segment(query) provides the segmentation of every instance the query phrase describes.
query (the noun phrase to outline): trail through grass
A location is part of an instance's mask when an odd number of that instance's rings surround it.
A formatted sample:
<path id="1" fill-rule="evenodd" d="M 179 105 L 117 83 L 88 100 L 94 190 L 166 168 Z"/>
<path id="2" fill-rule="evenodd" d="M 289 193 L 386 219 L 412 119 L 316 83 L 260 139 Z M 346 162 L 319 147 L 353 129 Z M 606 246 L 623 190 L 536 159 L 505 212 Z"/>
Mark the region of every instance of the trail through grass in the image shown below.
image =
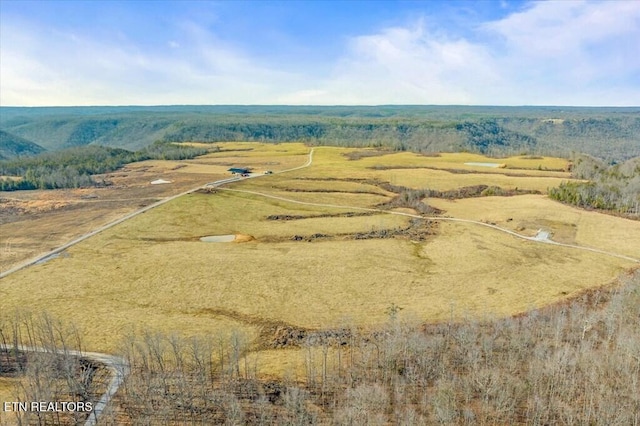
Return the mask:
<path id="1" fill-rule="evenodd" d="M 401 153 L 348 161 L 343 149 L 319 147 L 311 167 L 282 174 L 269 175 L 232 184 L 230 188 L 258 192 L 315 204 L 340 204 L 344 208 L 298 204 L 252 194 L 218 190 L 187 195 L 138 216 L 68 249 L 65 255 L 7 277 L 0 282 L 0 309 L 6 311 L 21 306 L 44 310 L 79 325 L 86 333 L 89 350 L 116 350 L 122 335 L 135 328 L 195 335 L 211 332 L 225 335 L 236 329 L 256 340 L 265 324 L 276 321 L 296 327 L 319 329 L 349 325 L 373 328 L 387 320 L 389 305 L 402 307 L 402 312 L 423 321 L 440 321 L 453 318 L 512 315 L 557 301 L 609 282 L 632 263 L 602 255 L 526 241 L 478 225 L 435 220 L 421 241 L 400 233 L 392 238 L 369 237 L 412 226 L 412 218 L 375 212 L 363 216 L 358 208 L 374 210 L 397 195 L 379 184 L 400 182 L 414 188 L 459 188 L 475 182 L 537 189 L 562 177 L 512 176 L 508 172 L 463 174 L 431 169 L 371 169 L 372 161 L 389 166 L 456 163 L 448 157 L 433 158 Z M 633 255 L 639 248 L 626 237 L 639 231 L 625 220 L 577 210 L 549 201 L 545 196 L 488 197 L 451 201 L 430 199 L 426 202 L 445 210 L 446 215 L 494 223 L 526 235 L 533 235 L 539 226 L 548 226 L 560 240 Z M 282 167 L 304 164 L 309 148 L 299 145 L 220 144 L 224 151 L 206 156 L 208 161 L 265 166 L 276 159 Z M 203 235 L 249 234 L 243 243 L 211 244 L 197 241 Z"/>

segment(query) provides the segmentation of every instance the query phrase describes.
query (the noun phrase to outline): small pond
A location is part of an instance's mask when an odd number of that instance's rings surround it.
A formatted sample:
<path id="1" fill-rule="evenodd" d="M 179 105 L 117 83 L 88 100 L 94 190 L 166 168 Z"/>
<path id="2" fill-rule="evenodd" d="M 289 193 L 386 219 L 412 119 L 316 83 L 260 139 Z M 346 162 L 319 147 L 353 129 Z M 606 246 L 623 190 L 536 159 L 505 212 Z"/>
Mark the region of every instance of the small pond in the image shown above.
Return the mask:
<path id="1" fill-rule="evenodd" d="M 200 238 L 200 241 L 205 242 L 216 242 L 221 243 L 232 242 L 236 239 L 236 235 L 219 235 L 215 236 L 205 236 Z"/>

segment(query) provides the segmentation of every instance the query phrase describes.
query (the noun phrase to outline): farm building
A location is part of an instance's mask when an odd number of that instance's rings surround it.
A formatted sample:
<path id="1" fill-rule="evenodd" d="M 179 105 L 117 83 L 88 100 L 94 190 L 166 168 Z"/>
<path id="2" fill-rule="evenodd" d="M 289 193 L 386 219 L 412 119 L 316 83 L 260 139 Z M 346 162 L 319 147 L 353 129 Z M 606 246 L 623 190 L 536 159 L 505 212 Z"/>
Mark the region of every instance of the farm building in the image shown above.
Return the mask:
<path id="1" fill-rule="evenodd" d="M 250 170 L 246 168 L 231 168 L 227 170 L 233 174 L 246 174 L 250 173 Z"/>

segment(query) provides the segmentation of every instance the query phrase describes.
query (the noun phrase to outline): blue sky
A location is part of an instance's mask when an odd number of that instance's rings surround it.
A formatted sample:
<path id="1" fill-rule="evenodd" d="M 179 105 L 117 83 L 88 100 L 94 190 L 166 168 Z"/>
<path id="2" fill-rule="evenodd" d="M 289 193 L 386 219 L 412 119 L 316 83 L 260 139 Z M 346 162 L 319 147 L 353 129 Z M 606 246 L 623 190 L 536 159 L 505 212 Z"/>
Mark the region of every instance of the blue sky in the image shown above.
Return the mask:
<path id="1" fill-rule="evenodd" d="M 640 1 L 631 1 L 384 1 L 48 1 L 0 0 L 0 106 L 82 105 L 235 104 L 287 104 L 340 105 L 414 104 L 526 105 L 640 105 Z"/>

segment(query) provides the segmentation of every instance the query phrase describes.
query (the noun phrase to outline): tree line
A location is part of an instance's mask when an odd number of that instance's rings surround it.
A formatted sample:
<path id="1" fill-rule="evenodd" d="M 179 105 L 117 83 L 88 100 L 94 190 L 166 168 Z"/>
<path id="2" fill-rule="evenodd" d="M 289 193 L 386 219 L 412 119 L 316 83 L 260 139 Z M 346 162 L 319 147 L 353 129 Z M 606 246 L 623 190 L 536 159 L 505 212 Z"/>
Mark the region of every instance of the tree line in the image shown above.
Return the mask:
<path id="1" fill-rule="evenodd" d="M 141 332 L 124 337 L 121 354 L 130 362 L 131 372 L 122 386 L 105 424 L 273 424 L 306 425 L 315 424 L 388 425 L 442 424 L 451 425 L 500 424 L 564 424 L 631 425 L 640 423 L 640 331 L 636 325 L 640 312 L 640 271 L 626 275 L 615 287 L 587 292 L 561 303 L 510 318 L 422 324 L 403 318 L 401 306 L 390 304 L 387 323 L 372 331 L 346 326 L 342 332 L 328 333 L 326 339 L 310 338 L 300 341 L 302 377 L 291 371 L 280 379 L 260 377 L 260 356 L 241 333 L 186 338 L 171 334 Z M 51 374 L 73 386 L 83 384 L 88 399 L 92 394 L 76 375 L 35 368 L 44 359 L 30 358 L 20 370 L 26 380 L 18 392 L 40 389 L 52 380 Z M 5 374 L 12 355 L 0 353 L 0 374 Z M 31 334 L 10 332 L 4 340 L 20 342 Z M 10 319 L 0 330 L 20 330 Z M 28 375 L 27 371 L 39 371 L 40 376 Z M 39 395 L 21 393 L 22 398 Z"/>
<path id="2" fill-rule="evenodd" d="M 117 107 L 27 109 L 3 107 L 0 119 L 0 129 L 14 136 L 34 142 L 51 151 L 74 146 L 93 144 L 139 150 L 157 140 L 168 142 L 200 141 L 205 142 L 234 141 L 286 142 L 293 141 L 341 146 L 377 146 L 419 152 L 448 152 L 465 150 L 499 156 L 525 153 L 568 156 L 573 151 L 582 152 L 611 161 L 622 161 L 640 155 L 640 119 L 637 108 L 598 108 L 418 106 L 329 107 L 228 106 L 210 107 L 185 106 L 181 107 Z"/>
<path id="3" fill-rule="evenodd" d="M 558 187 L 549 189 L 549 197 L 556 200 L 583 208 L 589 208 L 614 212 L 632 218 L 640 218 L 640 157 L 621 164 L 608 165 L 600 160 L 584 155 L 575 155 L 573 161 L 572 177 L 583 181 L 570 181 L 561 183 Z"/>
<path id="4" fill-rule="evenodd" d="M 95 180 L 92 175 L 107 173 L 116 170 L 126 164 L 133 162 L 152 159 L 173 160 L 187 159 L 206 154 L 210 150 L 161 142 L 157 142 L 147 147 L 135 152 L 122 149 L 97 146 L 82 146 L 33 156 L 0 161 L 0 175 L 9 176 L 14 178 L 0 178 L 0 190 L 5 191 L 32 189 L 76 188 L 104 184 Z"/>

